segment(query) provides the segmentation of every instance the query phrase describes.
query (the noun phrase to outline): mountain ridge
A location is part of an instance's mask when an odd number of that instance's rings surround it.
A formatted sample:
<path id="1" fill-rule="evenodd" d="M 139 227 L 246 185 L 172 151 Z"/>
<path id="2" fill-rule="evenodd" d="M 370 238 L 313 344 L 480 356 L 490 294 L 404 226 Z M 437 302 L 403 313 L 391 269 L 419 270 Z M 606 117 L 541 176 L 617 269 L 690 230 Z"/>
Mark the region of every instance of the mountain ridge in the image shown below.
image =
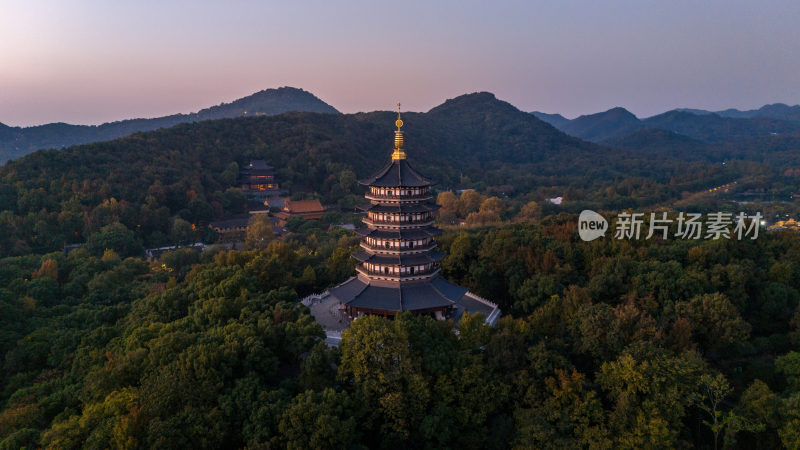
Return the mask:
<path id="1" fill-rule="evenodd" d="M 273 115 L 291 111 L 315 112 L 336 114 L 340 112 L 309 92 L 302 89 L 285 86 L 280 88 L 266 89 L 241 98 L 186 114 L 182 113 L 152 118 L 134 118 L 94 125 L 75 125 L 59 122 L 27 127 L 13 127 L 0 123 L 0 164 L 12 159 L 39 149 L 68 147 L 69 146 L 110 140 L 130 135 L 139 132 L 171 127 L 177 124 L 250 115 Z"/>
<path id="2" fill-rule="evenodd" d="M 800 121 L 800 105 L 790 105 L 783 103 L 774 103 L 772 104 L 767 104 L 757 109 L 741 110 L 734 108 L 729 108 L 724 110 L 712 111 L 700 109 L 682 108 L 677 109 L 678 111 L 687 112 L 699 115 L 711 114 L 715 114 L 721 117 L 738 118 L 751 118 L 760 117 L 792 121 Z"/>
<path id="3" fill-rule="evenodd" d="M 643 129 L 659 129 L 682 135 L 695 140 L 707 142 L 716 142 L 771 135 L 794 134 L 800 133 L 800 106 L 798 106 L 798 120 L 790 120 L 785 118 L 769 117 L 764 111 L 780 111 L 772 116 L 791 117 L 786 111 L 793 111 L 792 107 L 781 104 L 767 105 L 756 111 L 763 111 L 749 117 L 734 117 L 713 112 L 695 109 L 676 109 L 646 118 L 639 118 L 623 108 L 617 107 L 602 112 L 580 116 L 574 119 L 555 120 L 551 124 L 569 135 L 592 142 L 607 144 L 625 136 L 634 134 Z M 544 116 L 537 112 L 530 113 L 541 118 L 548 119 L 554 115 Z"/>

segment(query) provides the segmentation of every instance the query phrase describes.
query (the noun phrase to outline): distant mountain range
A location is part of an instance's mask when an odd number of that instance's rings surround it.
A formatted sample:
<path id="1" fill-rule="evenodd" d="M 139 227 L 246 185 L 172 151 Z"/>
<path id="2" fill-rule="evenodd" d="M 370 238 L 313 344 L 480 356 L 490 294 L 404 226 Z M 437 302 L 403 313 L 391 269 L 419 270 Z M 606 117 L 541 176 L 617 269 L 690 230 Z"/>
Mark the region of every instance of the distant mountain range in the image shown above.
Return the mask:
<path id="1" fill-rule="evenodd" d="M 687 112 L 699 115 L 710 114 L 715 114 L 722 117 L 739 118 L 748 118 L 761 117 L 792 121 L 800 121 L 800 105 L 791 106 L 781 103 L 766 105 L 758 109 L 748 110 L 729 109 L 718 111 L 710 111 L 699 109 L 678 109 L 678 111 Z"/>
<path id="2" fill-rule="evenodd" d="M 57 123 L 28 127 L 11 127 L 0 123 L 0 164 L 39 149 L 68 147 L 74 145 L 111 140 L 138 132 L 171 127 L 178 124 L 225 118 L 282 114 L 289 111 L 331 113 L 339 113 L 336 109 L 310 93 L 301 89 L 290 87 L 283 87 L 275 89 L 267 89 L 229 103 L 225 103 L 188 114 L 180 114 L 148 119 L 131 119 L 97 125 L 74 125 L 63 123 Z"/>
<path id="3" fill-rule="evenodd" d="M 677 109 L 644 119 L 638 118 L 624 108 L 616 107 L 604 112 L 581 116 L 574 119 L 568 119 L 559 114 L 532 112 L 535 116 L 572 136 L 598 143 L 611 144 L 622 142 L 621 138 L 646 129 L 667 131 L 699 141 L 706 142 L 724 141 L 773 135 L 800 134 L 800 105 L 790 106 L 783 104 L 773 104 L 754 110 L 743 111 L 732 109 L 716 112 L 694 109 Z"/>
<path id="4" fill-rule="evenodd" d="M 570 136 L 591 142 L 633 150 L 653 147 L 691 149 L 701 144 L 778 135 L 800 136 L 800 105 L 790 106 L 778 103 L 747 111 L 732 109 L 713 111 L 683 108 L 642 119 L 620 106 L 603 112 L 568 119 L 560 114 L 532 112 L 535 117 Z M 75 145 L 112 140 L 139 132 L 171 127 L 179 124 L 226 118 L 276 115 L 292 111 L 339 114 L 337 110 L 307 91 L 289 86 L 276 89 L 268 89 L 240 99 L 201 110 L 195 113 L 173 115 L 147 119 L 131 119 L 94 126 L 57 123 L 28 127 L 10 127 L 0 123 L 0 164 L 40 149 L 61 148 Z M 458 101 L 482 102 L 495 108 L 500 104 L 512 106 L 504 102 L 488 102 L 489 93 L 478 93 L 473 96 L 459 97 Z M 449 104 L 446 103 L 430 111 L 434 116 Z M 669 133 L 649 133 L 645 130 L 658 130 Z"/>

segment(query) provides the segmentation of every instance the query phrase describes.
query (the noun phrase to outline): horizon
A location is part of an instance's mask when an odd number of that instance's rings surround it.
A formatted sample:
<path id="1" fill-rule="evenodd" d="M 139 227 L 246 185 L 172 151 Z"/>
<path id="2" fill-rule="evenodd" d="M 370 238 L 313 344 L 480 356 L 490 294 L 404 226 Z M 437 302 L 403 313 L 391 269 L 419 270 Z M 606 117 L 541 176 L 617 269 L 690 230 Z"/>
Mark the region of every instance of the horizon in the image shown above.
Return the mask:
<path id="1" fill-rule="evenodd" d="M 327 104 L 339 110 L 339 114 L 353 114 L 377 112 L 394 111 L 391 109 L 376 109 L 365 111 L 360 111 L 344 112 L 335 105 L 329 103 L 313 92 L 296 86 L 281 86 L 272 88 L 266 88 L 235 99 L 225 100 L 219 103 L 202 107 L 196 110 L 175 112 L 161 116 L 148 116 L 121 118 L 98 123 L 75 123 L 60 121 L 39 124 L 23 125 L 16 125 L 0 121 L 0 123 L 9 126 L 26 128 L 46 125 L 56 123 L 65 123 L 69 125 L 88 126 L 98 126 L 106 124 L 128 120 L 151 119 L 178 114 L 192 114 L 197 113 L 201 110 L 224 104 L 229 104 L 233 102 L 256 94 L 266 90 L 275 90 L 285 88 L 299 89 L 310 93 Z M 476 91 L 461 94 L 454 97 L 443 99 L 439 102 L 426 110 L 422 111 L 403 110 L 404 113 L 427 113 L 433 108 L 442 104 L 449 100 L 463 96 L 485 92 L 492 94 L 496 99 L 510 104 L 522 112 L 533 113 L 541 113 L 559 115 L 569 120 L 573 120 L 584 115 L 590 115 L 603 113 L 616 108 L 622 108 L 635 115 L 638 119 L 643 119 L 671 111 L 687 109 L 688 110 L 701 110 L 711 113 L 715 113 L 730 109 L 734 109 L 742 111 L 749 110 L 756 110 L 762 107 L 781 104 L 791 107 L 800 106 L 782 102 L 770 103 L 750 108 L 726 108 L 714 111 L 688 107 L 684 108 L 675 108 L 657 113 L 649 116 L 644 116 L 636 114 L 629 109 L 623 106 L 615 106 L 599 111 L 587 113 L 575 116 L 569 116 L 556 112 L 536 111 L 538 110 L 527 111 L 520 108 L 511 101 L 506 99 L 500 98 L 492 92 L 488 91 Z"/>
<path id="2" fill-rule="evenodd" d="M 748 111 L 772 103 L 799 104 L 800 34 L 792 20 L 800 11 L 800 4 L 781 0 L 767 5 L 717 1 L 700 4 L 684 1 L 667 4 L 615 1 L 599 4 L 579 0 L 555 4 L 505 3 L 501 5 L 409 2 L 390 6 L 355 2 L 264 5 L 236 3 L 232 6 L 178 1 L 163 5 L 151 1 L 107 4 L 88 0 L 66 5 L 47 1 L 9 5 L 0 23 L 0 71 L 0 123 L 12 126 L 31 126 L 57 122 L 94 125 L 135 118 L 149 118 L 196 111 L 282 85 L 303 88 L 344 113 L 389 110 L 400 99 L 407 111 L 426 111 L 452 97 L 484 90 L 526 112 L 539 111 L 573 118 L 621 106 L 641 118 L 680 108 L 716 111 L 732 108 Z"/>

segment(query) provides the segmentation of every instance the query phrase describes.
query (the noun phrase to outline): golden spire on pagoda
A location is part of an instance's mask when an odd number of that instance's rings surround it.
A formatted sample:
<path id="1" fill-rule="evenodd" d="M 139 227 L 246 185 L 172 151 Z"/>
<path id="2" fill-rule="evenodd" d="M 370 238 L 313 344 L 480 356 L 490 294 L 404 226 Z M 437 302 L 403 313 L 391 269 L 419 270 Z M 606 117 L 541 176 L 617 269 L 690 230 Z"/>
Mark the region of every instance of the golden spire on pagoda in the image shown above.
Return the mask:
<path id="1" fill-rule="evenodd" d="M 398 114 L 396 122 L 397 130 L 395 130 L 394 149 L 392 156 L 392 160 L 397 160 L 406 159 L 406 155 L 403 146 L 404 141 L 403 137 L 403 133 L 401 129 L 403 125 L 400 113 L 400 108 L 401 104 L 398 102 Z"/>

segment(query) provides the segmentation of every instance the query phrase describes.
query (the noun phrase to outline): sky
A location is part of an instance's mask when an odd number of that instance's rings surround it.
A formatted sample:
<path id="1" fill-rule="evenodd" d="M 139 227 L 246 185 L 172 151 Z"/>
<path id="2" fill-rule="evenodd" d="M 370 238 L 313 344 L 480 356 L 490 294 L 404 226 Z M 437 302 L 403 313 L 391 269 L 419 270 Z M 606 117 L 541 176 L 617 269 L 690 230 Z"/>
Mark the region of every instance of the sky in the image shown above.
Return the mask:
<path id="1" fill-rule="evenodd" d="M 25 126 L 54 122 L 89 124 L 194 111 L 273 87 L 292 86 L 308 90 L 344 113 L 391 109 L 400 100 L 404 110 L 426 111 L 451 97 L 485 90 L 525 111 L 559 112 L 570 118 L 622 106 L 642 118 L 682 106 L 715 110 L 730 108 L 749 109 L 772 103 L 800 104 L 800 3 L 796 1 L 682 0 L 436 1 L 270 1 L 266 0 L 180 1 L 0 0 L 0 123 Z"/>

